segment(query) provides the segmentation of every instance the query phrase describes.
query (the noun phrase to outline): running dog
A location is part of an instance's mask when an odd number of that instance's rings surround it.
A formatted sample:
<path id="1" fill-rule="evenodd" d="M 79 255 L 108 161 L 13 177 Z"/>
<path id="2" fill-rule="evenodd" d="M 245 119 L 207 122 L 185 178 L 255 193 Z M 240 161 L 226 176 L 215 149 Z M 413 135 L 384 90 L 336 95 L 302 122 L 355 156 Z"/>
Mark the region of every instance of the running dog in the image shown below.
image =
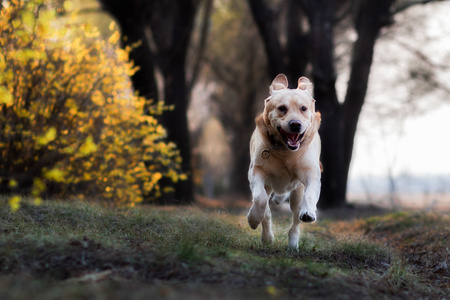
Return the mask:
<path id="1" fill-rule="evenodd" d="M 250 152 L 251 160 L 248 175 L 253 202 L 247 216 L 250 227 L 255 230 L 262 222 L 262 242 L 272 242 L 274 237 L 271 227 L 271 211 L 269 205 L 269 200 L 279 204 L 289 199 L 293 220 L 289 233 L 289 246 L 297 250 L 300 231 L 299 227 L 300 221 L 310 223 L 316 220 L 316 205 L 319 198 L 321 184 L 320 180 L 322 167 L 319 159 L 321 143 L 318 131 L 321 120 L 321 114 L 315 111 L 315 101 L 312 96 L 312 83 L 305 77 L 299 78 L 297 89 L 289 89 L 287 77 L 283 74 L 279 74 L 270 85 L 270 95 L 265 101 L 264 112 L 255 119 L 256 127 L 250 140 Z"/>

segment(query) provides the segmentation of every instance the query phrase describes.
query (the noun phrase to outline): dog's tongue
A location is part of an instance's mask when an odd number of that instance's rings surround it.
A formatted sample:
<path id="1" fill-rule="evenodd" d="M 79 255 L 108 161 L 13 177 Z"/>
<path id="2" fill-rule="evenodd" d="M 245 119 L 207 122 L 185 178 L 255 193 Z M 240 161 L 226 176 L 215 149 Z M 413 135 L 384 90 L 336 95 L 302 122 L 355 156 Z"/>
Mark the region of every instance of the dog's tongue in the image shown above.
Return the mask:
<path id="1" fill-rule="evenodd" d="M 287 141 L 289 145 L 289 146 L 294 147 L 298 146 L 297 145 L 298 139 L 298 134 L 294 133 L 287 133 L 286 135 Z"/>

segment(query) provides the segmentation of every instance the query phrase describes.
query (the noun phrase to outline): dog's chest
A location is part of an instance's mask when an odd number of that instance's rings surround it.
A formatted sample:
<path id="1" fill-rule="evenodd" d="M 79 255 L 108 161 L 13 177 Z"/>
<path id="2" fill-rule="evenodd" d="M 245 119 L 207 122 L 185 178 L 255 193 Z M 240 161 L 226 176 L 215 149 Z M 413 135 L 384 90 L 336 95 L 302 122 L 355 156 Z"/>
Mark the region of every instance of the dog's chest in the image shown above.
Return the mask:
<path id="1" fill-rule="evenodd" d="M 266 175 L 266 185 L 268 185 L 277 193 L 282 193 L 289 192 L 295 189 L 301 185 L 297 172 L 298 170 L 297 162 L 291 161 L 287 163 L 283 163 L 280 161 L 275 161 L 270 164 L 265 164 L 264 168 Z"/>

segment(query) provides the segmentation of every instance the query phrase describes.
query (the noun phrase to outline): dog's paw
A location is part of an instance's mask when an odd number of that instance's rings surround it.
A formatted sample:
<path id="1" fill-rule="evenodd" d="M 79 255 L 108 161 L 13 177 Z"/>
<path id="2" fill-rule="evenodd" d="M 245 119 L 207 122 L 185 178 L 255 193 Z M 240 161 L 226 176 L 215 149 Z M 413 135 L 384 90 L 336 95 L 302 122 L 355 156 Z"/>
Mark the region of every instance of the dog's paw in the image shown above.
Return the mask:
<path id="1" fill-rule="evenodd" d="M 273 242 L 274 238 L 274 236 L 272 232 L 264 233 L 264 231 L 261 237 L 261 240 L 263 244 L 271 244 Z"/>
<path id="2" fill-rule="evenodd" d="M 256 229 L 262 221 L 264 218 L 264 213 L 258 213 L 256 209 L 253 207 L 252 207 L 249 212 L 247 216 L 248 222 L 250 226 L 252 229 Z"/>
<path id="3" fill-rule="evenodd" d="M 298 226 L 293 226 L 289 231 L 289 248 L 293 250 L 298 250 L 298 244 L 300 231 Z"/>
<path id="4" fill-rule="evenodd" d="M 301 211 L 300 215 L 300 219 L 302 222 L 311 223 L 315 222 L 316 220 L 316 214 L 312 212 L 308 211 L 304 210 L 306 211 Z"/>
<path id="5" fill-rule="evenodd" d="M 262 222 L 259 222 L 255 220 L 249 216 L 248 217 L 248 222 L 250 226 L 252 229 L 256 229 L 259 225 Z"/>

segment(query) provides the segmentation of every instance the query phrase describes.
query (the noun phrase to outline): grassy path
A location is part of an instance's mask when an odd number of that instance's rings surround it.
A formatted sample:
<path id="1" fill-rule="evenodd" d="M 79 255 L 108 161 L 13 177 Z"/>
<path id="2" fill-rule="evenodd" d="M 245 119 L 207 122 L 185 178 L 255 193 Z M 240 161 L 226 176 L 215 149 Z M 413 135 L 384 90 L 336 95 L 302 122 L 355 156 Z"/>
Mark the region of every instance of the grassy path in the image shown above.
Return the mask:
<path id="1" fill-rule="evenodd" d="M 315 225 L 302 225 L 303 234 L 298 252 L 287 249 L 287 233 L 290 216 L 284 213 L 274 213 L 276 241 L 270 246 L 259 243 L 259 230 L 252 231 L 246 223 L 245 212 L 231 213 L 188 207 L 165 208 L 149 207 L 126 210 L 102 208 L 94 205 L 48 202 L 38 207 L 25 203 L 18 212 L 12 214 L 4 204 L 0 209 L 0 299 L 182 299 L 272 299 L 276 298 L 297 299 L 450 299 L 450 215 L 407 213 L 393 213 L 348 221 L 333 220 L 325 216 Z M 0 198 L 0 204 L 7 200 Z"/>

